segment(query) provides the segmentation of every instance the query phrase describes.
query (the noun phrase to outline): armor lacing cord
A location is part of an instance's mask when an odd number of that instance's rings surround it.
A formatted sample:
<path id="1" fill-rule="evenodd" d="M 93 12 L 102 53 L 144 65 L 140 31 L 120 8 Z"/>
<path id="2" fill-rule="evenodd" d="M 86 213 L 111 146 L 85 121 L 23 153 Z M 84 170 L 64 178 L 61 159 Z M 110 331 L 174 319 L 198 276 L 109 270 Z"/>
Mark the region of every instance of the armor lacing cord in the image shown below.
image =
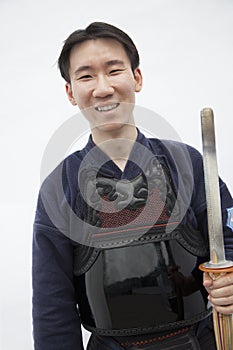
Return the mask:
<path id="1" fill-rule="evenodd" d="M 146 339 L 130 342 L 131 341 L 123 342 L 118 343 L 127 350 L 131 348 L 132 346 L 139 347 L 137 346 L 149 345 L 155 342 L 164 340 L 178 335 L 183 334 L 189 331 L 191 327 L 185 327 L 187 328 L 180 329 L 176 331 L 166 334 L 157 337 L 149 338 Z"/>

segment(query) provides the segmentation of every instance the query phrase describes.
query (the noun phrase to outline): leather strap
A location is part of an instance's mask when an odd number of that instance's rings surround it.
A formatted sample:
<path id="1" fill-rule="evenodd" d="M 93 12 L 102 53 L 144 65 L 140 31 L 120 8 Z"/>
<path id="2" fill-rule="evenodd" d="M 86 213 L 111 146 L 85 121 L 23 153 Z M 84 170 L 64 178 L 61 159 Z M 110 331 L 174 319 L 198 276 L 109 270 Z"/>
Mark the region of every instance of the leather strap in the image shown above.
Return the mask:
<path id="1" fill-rule="evenodd" d="M 145 350 L 199 350 L 201 349 L 197 338 L 194 334 L 193 330 L 182 329 L 182 330 L 160 337 L 156 338 L 149 339 L 139 342 L 133 344 L 129 346 L 123 347 L 127 350 L 140 350 L 138 349 Z"/>

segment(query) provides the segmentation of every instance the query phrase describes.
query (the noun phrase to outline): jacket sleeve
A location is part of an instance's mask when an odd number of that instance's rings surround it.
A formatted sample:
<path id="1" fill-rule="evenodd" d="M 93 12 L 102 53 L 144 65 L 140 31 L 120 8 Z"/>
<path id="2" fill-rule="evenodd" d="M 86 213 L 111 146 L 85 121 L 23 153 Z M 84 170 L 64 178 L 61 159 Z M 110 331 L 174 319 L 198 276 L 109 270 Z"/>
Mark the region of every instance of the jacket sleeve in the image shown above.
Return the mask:
<path id="1" fill-rule="evenodd" d="M 72 242 L 68 236 L 68 219 L 62 201 L 57 194 L 57 189 L 56 176 L 49 177 L 42 186 L 38 201 L 34 226 L 33 239 L 33 256 L 32 271 L 33 293 L 33 333 L 35 350 L 83 350 L 81 329 L 75 294 L 73 279 L 73 247 Z M 54 222 L 54 218 L 57 218 L 57 222 Z"/>

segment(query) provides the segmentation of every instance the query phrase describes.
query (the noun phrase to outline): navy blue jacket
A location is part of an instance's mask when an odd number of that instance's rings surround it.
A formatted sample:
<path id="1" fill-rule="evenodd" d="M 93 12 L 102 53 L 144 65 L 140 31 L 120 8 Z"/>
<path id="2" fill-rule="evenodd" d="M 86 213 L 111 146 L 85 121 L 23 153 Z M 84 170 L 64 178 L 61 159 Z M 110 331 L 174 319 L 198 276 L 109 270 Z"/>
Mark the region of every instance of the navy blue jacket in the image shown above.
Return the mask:
<path id="1" fill-rule="evenodd" d="M 86 156 L 90 155 L 88 161 L 94 166 L 101 167 L 101 172 L 118 179 L 132 179 L 140 173 L 140 168 L 143 162 L 143 157 L 138 157 L 137 149 L 132 151 L 132 161 L 128 161 L 124 173 L 96 147 L 91 138 L 85 148 L 70 155 L 50 174 L 41 187 L 35 218 L 33 241 L 33 325 L 35 350 L 79 350 L 83 349 L 80 321 L 76 300 L 73 267 L 73 252 L 74 242 L 71 222 L 74 220 L 74 213 L 82 219 L 82 213 L 83 207 L 78 186 L 78 173 L 83 160 Z M 198 151 L 191 147 L 178 142 L 170 141 L 163 142 L 157 139 L 149 139 L 139 132 L 136 144 L 140 144 L 159 158 L 168 168 L 175 187 L 180 191 L 183 201 L 187 203 L 187 208 L 191 207 L 193 214 L 192 225 L 199 229 L 207 240 L 207 229 L 206 206 L 203 173 L 202 157 Z M 233 201 L 225 184 L 220 179 L 220 190 L 221 194 L 224 237 L 227 258 L 233 260 L 233 234 L 231 229 L 226 226 L 228 215 L 227 208 L 233 207 Z M 96 152 L 92 156 L 90 151 L 95 148 Z"/>

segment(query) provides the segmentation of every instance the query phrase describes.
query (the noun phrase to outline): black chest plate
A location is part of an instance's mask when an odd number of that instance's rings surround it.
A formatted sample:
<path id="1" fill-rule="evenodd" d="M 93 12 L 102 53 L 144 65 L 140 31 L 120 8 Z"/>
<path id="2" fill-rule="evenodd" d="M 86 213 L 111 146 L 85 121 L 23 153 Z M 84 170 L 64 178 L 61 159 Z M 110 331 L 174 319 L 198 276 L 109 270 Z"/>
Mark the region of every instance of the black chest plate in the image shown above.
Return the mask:
<path id="1" fill-rule="evenodd" d="M 94 263 L 86 273 L 77 278 L 78 291 L 77 295 L 82 323 L 87 329 L 98 334 L 119 335 L 130 335 L 167 330 L 190 325 L 204 318 L 210 313 L 206 308 L 206 300 L 202 286 L 202 277 L 197 268 L 197 259 L 186 250 L 174 239 L 170 240 L 104 250 L 100 251 Z"/>
<path id="2" fill-rule="evenodd" d="M 77 296 L 82 323 L 88 329 L 99 334 L 120 335 L 129 335 L 152 332 L 176 328 L 192 324 L 206 317 L 211 312 L 206 310 L 206 301 L 202 284 L 202 276 L 198 271 L 198 259 L 207 255 L 206 245 L 200 233 L 194 229 L 189 219 L 190 207 L 185 215 L 182 201 L 178 201 L 168 171 L 158 162 L 156 158 L 152 158 L 143 174 L 130 181 L 107 178 L 93 173 L 92 169 L 86 169 L 81 178 L 83 186 L 86 205 L 85 213 L 87 245 L 77 246 L 75 250 L 75 261 L 74 272 L 76 276 L 77 290 Z"/>

